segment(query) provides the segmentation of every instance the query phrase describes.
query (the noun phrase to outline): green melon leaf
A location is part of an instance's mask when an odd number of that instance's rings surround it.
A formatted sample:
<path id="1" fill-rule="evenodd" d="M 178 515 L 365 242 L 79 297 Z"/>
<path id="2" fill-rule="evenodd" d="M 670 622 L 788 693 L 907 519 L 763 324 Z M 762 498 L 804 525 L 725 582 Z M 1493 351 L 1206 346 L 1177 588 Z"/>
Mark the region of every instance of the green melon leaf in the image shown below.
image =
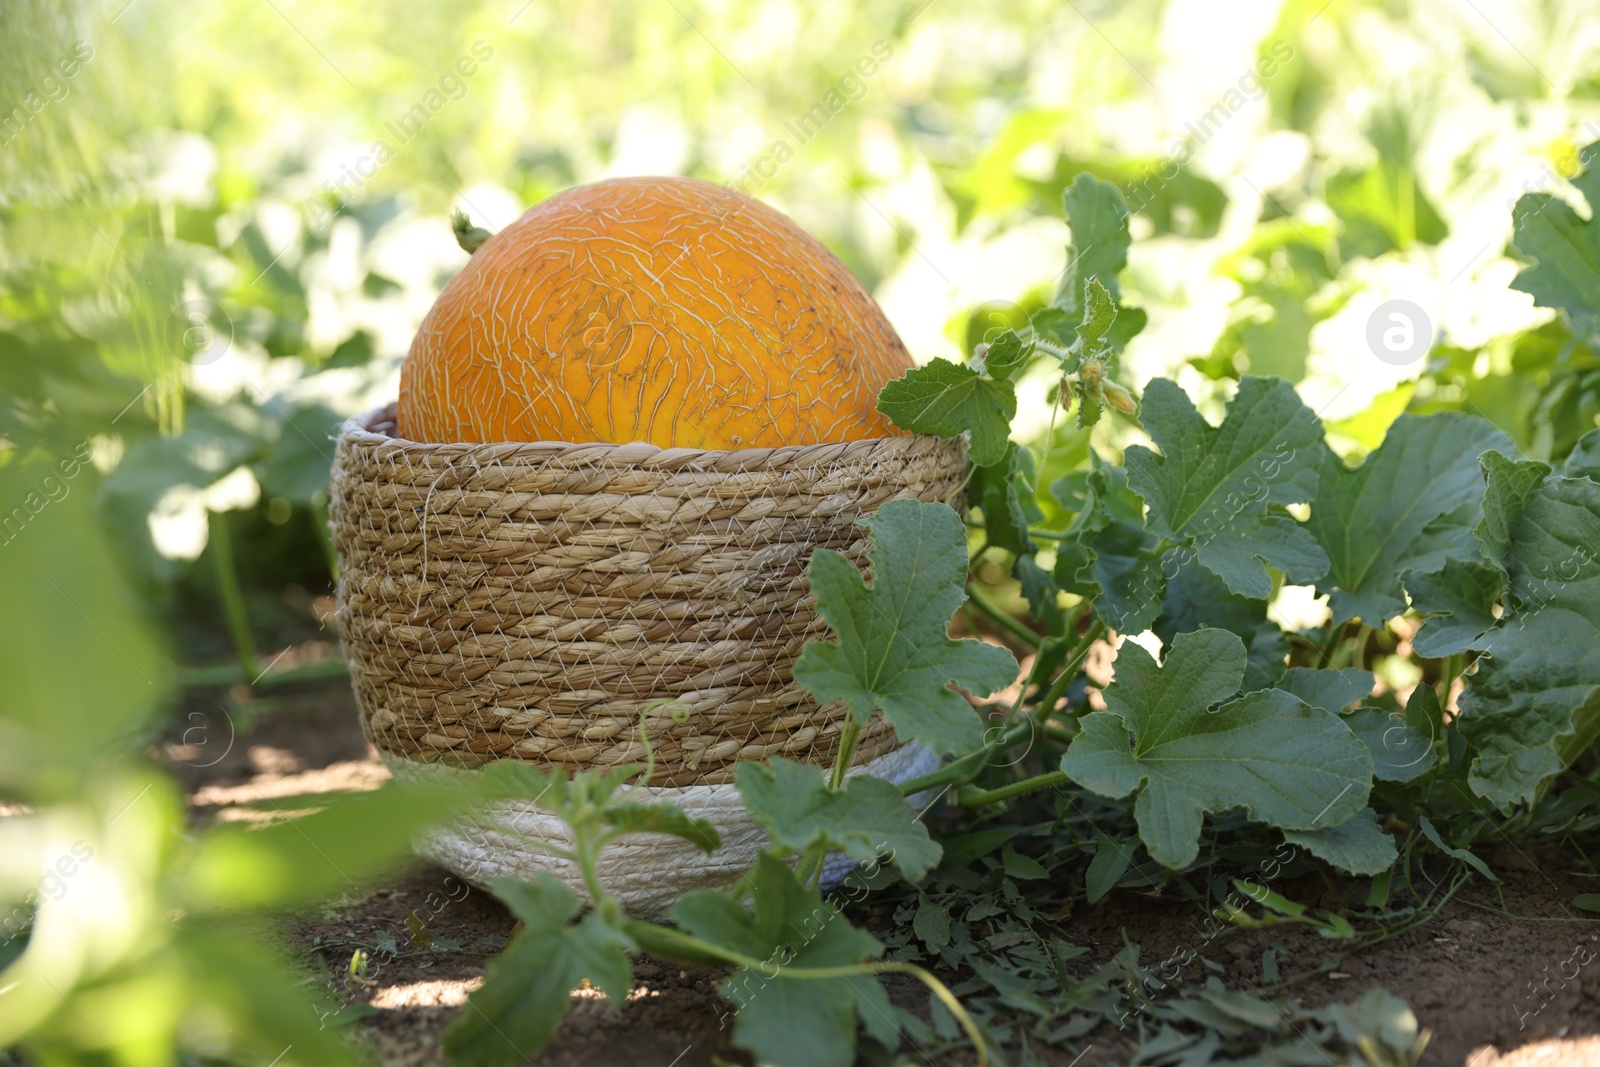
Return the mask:
<path id="1" fill-rule="evenodd" d="M 1468 778 L 1473 790 L 1503 810 L 1533 799 L 1551 779 L 1600 735 L 1600 481 L 1551 475 L 1524 499 L 1522 512 L 1510 532 L 1506 556 L 1511 607 L 1503 618 L 1479 643 L 1484 653 L 1462 696 L 1459 726 L 1477 753 Z"/>
<path id="2" fill-rule="evenodd" d="M 1562 473 L 1569 478 L 1586 477 L 1600 482 L 1600 429 L 1590 431 L 1580 438 L 1563 464 Z"/>
<path id="3" fill-rule="evenodd" d="M 1076 327 L 1076 332 L 1081 343 L 1080 351 L 1085 354 L 1091 354 L 1101 347 L 1117 318 L 1117 308 L 1110 293 L 1104 284 L 1097 277 L 1088 277 L 1084 284 L 1084 312 L 1082 320 Z"/>
<path id="4" fill-rule="evenodd" d="M 1129 487 L 1125 470 L 1104 460 L 1099 454 L 1091 449 L 1089 453 L 1090 468 L 1072 471 L 1055 480 L 1050 486 L 1051 494 L 1065 510 L 1075 513 L 1069 532 L 1101 528 L 1107 519 L 1118 519 L 1137 524 L 1143 524 L 1144 503 L 1141 497 Z"/>
<path id="5" fill-rule="evenodd" d="M 1071 383 L 1071 391 L 1077 400 L 1076 407 L 1075 426 L 1079 431 L 1091 429 L 1097 425 L 1104 414 L 1105 405 L 1103 400 L 1104 394 L 1103 387 L 1097 390 L 1088 386 L 1080 379 Z"/>
<path id="6" fill-rule="evenodd" d="M 1246 692 L 1271 687 L 1283 673 L 1289 650 L 1282 629 L 1267 616 L 1267 600 L 1247 598 L 1230 592 L 1222 579 L 1206 568 L 1192 562 L 1182 566 L 1167 582 L 1161 614 L 1151 627 L 1168 649 L 1177 635 L 1209 627 L 1225 629 L 1238 635 L 1247 646 L 1247 666 L 1242 688 Z"/>
<path id="7" fill-rule="evenodd" d="M 997 381 L 1007 381 L 1016 377 L 1030 362 L 1035 350 L 1035 344 L 1031 338 L 1026 341 L 1013 330 L 1007 329 L 989 343 L 984 356 L 983 368 L 990 377 Z"/>
<path id="8" fill-rule="evenodd" d="M 1043 519 L 1033 498 L 1035 471 L 1031 452 L 1014 444 L 1009 444 L 1001 461 L 991 466 L 975 467 L 969 489 L 969 499 L 974 499 L 983 508 L 984 526 L 988 543 L 1020 557 L 1033 554 L 1037 549 L 1029 535 L 1029 524 Z"/>
<path id="9" fill-rule="evenodd" d="M 324 405 L 317 404 L 296 408 L 287 414 L 272 404 L 275 439 L 254 469 L 263 492 L 269 496 L 283 497 L 296 504 L 310 505 L 318 494 L 328 491 L 334 449 L 333 437 L 343 419 Z"/>
<path id="10" fill-rule="evenodd" d="M 1406 609 L 1399 576 L 1405 571 L 1439 569 L 1452 554 L 1476 557 L 1463 544 L 1459 531 L 1477 521 L 1475 513 L 1484 488 L 1477 457 L 1491 449 L 1511 449 L 1511 441 L 1482 418 L 1453 413 L 1419 416 L 1407 413 L 1395 421 L 1382 444 L 1359 468 L 1348 468 L 1332 450 L 1322 446 L 1321 482 L 1307 525 L 1332 561 L 1327 577 L 1317 583 L 1319 591 L 1329 592 L 1335 627 L 1357 616 L 1377 628 Z M 1434 524 L 1449 517 L 1443 531 Z"/>
<path id="11" fill-rule="evenodd" d="M 1148 628 L 1160 612 L 1165 580 L 1161 570 L 1161 558 L 1154 553 L 1155 541 L 1141 526 L 1113 519 L 1100 529 L 1084 535 L 1080 540 L 1059 542 L 1054 575 L 1063 590 L 1093 600 L 1097 614 L 1114 630 L 1121 633 L 1138 633 Z"/>
<path id="12" fill-rule="evenodd" d="M 1012 575 L 1019 583 L 1020 591 L 1029 605 L 1029 611 L 1033 618 L 1044 624 L 1051 634 L 1060 637 L 1065 633 L 1065 616 L 1059 604 L 1057 595 L 1061 590 L 1050 571 L 1043 569 L 1032 555 L 1019 555 L 1013 565 Z"/>
<path id="13" fill-rule="evenodd" d="M 1401 163 L 1381 158 L 1377 165 L 1362 170 L 1346 169 L 1328 177 L 1324 189 L 1325 202 L 1342 223 L 1339 241 L 1340 253 L 1347 260 L 1359 258 L 1375 259 L 1389 252 L 1398 251 L 1415 242 L 1438 244 L 1449 232 L 1415 175 Z"/>
<path id="14" fill-rule="evenodd" d="M 1432 742 L 1436 732 L 1425 732 L 1415 721 L 1418 716 L 1406 716 L 1371 706 L 1358 708 L 1344 716 L 1345 722 L 1366 747 L 1373 761 L 1375 779 L 1387 781 L 1407 782 L 1419 777 L 1435 764 L 1437 757 Z M 1420 684 L 1417 691 L 1433 692 L 1430 687 Z"/>
<path id="15" fill-rule="evenodd" d="M 1418 826 L 1427 840 L 1443 853 L 1471 867 L 1492 883 L 1498 884 L 1502 881 L 1483 860 L 1466 848 L 1453 846 L 1447 843 L 1425 814 L 1418 818 Z"/>
<path id="16" fill-rule="evenodd" d="M 1325 552 L 1302 526 L 1287 515 L 1270 514 L 1239 516 L 1213 536 L 1199 536 L 1196 541 L 1198 562 L 1223 579 L 1230 590 L 1252 599 L 1267 599 L 1273 592 L 1272 576 L 1263 564 L 1278 568 L 1291 582 L 1303 584 L 1314 581 L 1327 572 L 1328 562 Z"/>
<path id="17" fill-rule="evenodd" d="M 1237 693 L 1244 674 L 1247 652 L 1236 634 L 1209 629 L 1178 636 L 1161 666 L 1136 644 L 1124 643 L 1118 653 L 1114 682 L 1104 693 L 1108 711 L 1089 714 L 1061 762 L 1062 771 L 1089 790 L 1117 800 L 1136 792 L 1135 818 L 1152 859 L 1176 869 L 1196 859 L 1203 815 L 1243 807 L 1253 818 L 1282 829 L 1311 830 L 1341 824 L 1365 806 L 1372 776 L 1371 757 L 1338 715 L 1311 708 L 1291 694 L 1276 690 L 1257 691 L 1209 710 Z"/>
<path id="18" fill-rule="evenodd" d="M 497 760 L 478 773 L 477 786 L 487 798 L 530 799 L 535 805 L 565 820 L 578 835 L 614 832 L 663 834 L 682 838 L 708 854 L 720 846 L 720 837 L 715 825 L 705 819 L 691 817 L 668 803 L 647 804 L 631 802 L 623 787 L 640 769 L 629 765 L 604 770 L 588 769 L 571 774 L 556 770 L 545 771 L 519 760 Z"/>
<path id="19" fill-rule="evenodd" d="M 1374 876 L 1390 869 L 1399 856 L 1393 837 L 1379 827 L 1373 810 L 1367 807 L 1339 825 L 1316 830 L 1283 832 L 1287 841 L 1305 848 L 1315 856 L 1351 874 L 1359 876 Z"/>
<path id="20" fill-rule="evenodd" d="M 582 906 L 578 897 L 553 875 L 541 872 L 531 884 L 508 878 L 495 879 L 493 890 L 523 925 L 503 952 L 489 964 L 483 985 L 469 996 L 466 1008 L 444 1036 L 444 1047 L 454 1061 L 494 1067 L 522 1063 L 544 1046 L 567 1013 L 572 992 L 585 978 L 601 989 L 614 1004 L 624 1004 L 633 984 L 629 953 L 636 948 L 630 938 L 592 913 L 573 923 Z"/>
<path id="21" fill-rule="evenodd" d="M 1016 414 L 1016 397 L 1010 381 L 996 381 L 962 365 L 936 358 L 926 365 L 909 370 L 902 378 L 887 383 L 879 395 L 876 408 L 900 427 L 916 432 L 950 438 L 970 430 L 970 456 L 975 465 L 997 464 L 1005 455 L 1011 418 Z"/>
<path id="22" fill-rule="evenodd" d="M 1164 584 L 1159 558 L 1154 554 L 1155 540 L 1143 530 L 1143 502 L 1127 485 L 1125 472 L 1090 451 L 1090 469 L 1075 471 L 1056 480 L 1050 490 L 1062 505 L 1076 514 L 1066 532 L 1068 539 L 1057 542 L 1054 581 L 1059 588 L 1094 601 L 1096 613 L 1117 631 L 1138 633 L 1147 627 L 1158 611 Z"/>
<path id="23" fill-rule="evenodd" d="M 859 722 L 865 722 L 875 709 L 881 709 L 902 740 L 920 740 L 941 753 L 965 752 L 982 742 L 982 722 L 952 684 L 984 696 L 1014 682 L 1019 668 L 1010 651 L 974 640 L 952 640 L 946 635 L 949 621 L 964 599 L 968 560 L 965 529 L 956 512 L 942 504 L 903 500 L 886 503 L 873 518 L 862 521 L 873 539 L 869 554 L 874 581 L 869 589 L 859 571 L 841 554 L 821 547 L 814 552 L 809 573 L 819 611 L 836 635 L 836 643 L 808 643 L 792 670 L 795 680 L 809 689 L 819 703 L 845 698 Z"/>
<path id="24" fill-rule="evenodd" d="M 1532 295 L 1537 306 L 1562 309 L 1580 333 L 1591 332 L 1600 313 L 1600 227 L 1592 215 L 1600 205 L 1600 169 L 1593 165 L 1600 141 L 1581 149 L 1580 157 L 1586 169 L 1571 181 L 1589 205 L 1591 217 L 1585 220 L 1568 202 L 1551 193 L 1528 193 L 1519 198 L 1513 209 L 1513 246 L 1523 256 L 1534 261 L 1517 275 L 1510 287 Z"/>
<path id="25" fill-rule="evenodd" d="M 1546 464 L 1531 460 L 1513 460 L 1492 449 L 1478 457 L 1485 484 L 1481 505 L 1482 517 L 1473 532 L 1480 545 L 1481 554 L 1504 573 L 1508 570 L 1512 531 L 1521 517 L 1527 496 L 1537 488 L 1552 469 Z"/>
<path id="26" fill-rule="evenodd" d="M 884 947 L 871 935 L 853 926 L 813 888 L 802 886 L 783 861 L 764 853 L 745 882 L 753 908 L 726 894 L 701 890 L 687 895 L 672 908 L 672 918 L 688 934 L 762 962 L 761 967 L 741 967 L 718 987 L 719 994 L 737 1007 L 734 1041 L 756 1054 L 758 1062 L 784 1067 L 847 1067 L 855 1062 L 857 1017 L 868 1009 L 881 1010 L 887 1002 L 878 979 L 868 974 L 831 978 L 792 978 L 785 973 L 792 968 L 830 968 L 857 964 L 881 955 Z M 882 1027 L 873 1028 L 874 1036 L 888 1036 Z"/>
<path id="27" fill-rule="evenodd" d="M 1405 721 L 1416 731 L 1428 739 L 1430 744 L 1442 736 L 1445 725 L 1444 718 L 1444 710 L 1433 687 L 1419 684 L 1413 690 L 1405 705 Z"/>
<path id="28" fill-rule="evenodd" d="M 1133 846 L 1120 843 L 1101 832 L 1097 837 L 1098 843 L 1092 860 L 1086 873 L 1086 895 L 1089 903 L 1096 903 L 1107 895 L 1123 877 L 1131 863 Z"/>
<path id="29" fill-rule="evenodd" d="M 1402 576 L 1402 582 L 1415 610 L 1427 618 L 1411 640 L 1416 656 L 1436 659 L 1473 649 L 1483 634 L 1495 625 L 1494 607 L 1501 593 L 1502 575 L 1496 568 L 1480 562 L 1452 558 L 1439 570 L 1425 573 L 1409 572 Z"/>
<path id="30" fill-rule="evenodd" d="M 1273 591 L 1267 564 L 1283 570 L 1293 581 L 1310 582 L 1322 576 L 1328 566 L 1322 550 L 1307 531 L 1288 517 L 1268 512 L 1272 506 L 1310 501 L 1316 490 L 1316 466 L 1323 449 L 1321 424 L 1286 381 L 1245 376 L 1220 426 L 1210 426 L 1179 386 L 1162 378 L 1151 382 L 1143 398 L 1141 421 L 1161 453 L 1134 445 L 1124 453 L 1128 482 L 1150 506 L 1146 522 L 1152 532 L 1193 549 L 1200 563 L 1222 577 L 1232 592 L 1262 600 Z"/>
<path id="31" fill-rule="evenodd" d="M 1375 681 L 1372 672 L 1355 668 L 1325 669 L 1294 667 L 1284 672 L 1274 686 L 1299 698 L 1311 707 L 1337 713 L 1342 712 L 1371 693 Z"/>
<path id="32" fill-rule="evenodd" d="M 623 833 L 649 833 L 669 835 L 686 840 L 708 855 L 720 847 L 720 836 L 714 824 L 705 819 L 690 817 L 673 805 L 664 803 L 651 804 L 614 803 L 607 808 L 604 821 L 607 826 Z"/>
<path id="33" fill-rule="evenodd" d="M 1120 298 L 1119 274 L 1126 266 L 1131 241 L 1127 207 L 1119 190 L 1111 183 L 1100 180 L 1085 172 L 1079 174 L 1063 193 L 1063 205 L 1071 231 L 1072 243 L 1067 270 L 1062 279 L 1054 305 L 1067 313 L 1074 328 L 1083 318 L 1084 283 L 1090 279 L 1097 279 L 1113 301 Z"/>
<path id="34" fill-rule="evenodd" d="M 941 849 L 918 818 L 918 814 L 891 782 L 865 774 L 848 777 L 841 791 L 829 791 L 823 769 L 774 757 L 767 765 L 747 762 L 737 765 L 736 782 L 748 810 L 769 833 L 777 851 L 797 855 L 818 842 L 837 849 L 861 864 L 874 864 L 885 854 L 908 880 L 919 881 L 940 859 Z"/>

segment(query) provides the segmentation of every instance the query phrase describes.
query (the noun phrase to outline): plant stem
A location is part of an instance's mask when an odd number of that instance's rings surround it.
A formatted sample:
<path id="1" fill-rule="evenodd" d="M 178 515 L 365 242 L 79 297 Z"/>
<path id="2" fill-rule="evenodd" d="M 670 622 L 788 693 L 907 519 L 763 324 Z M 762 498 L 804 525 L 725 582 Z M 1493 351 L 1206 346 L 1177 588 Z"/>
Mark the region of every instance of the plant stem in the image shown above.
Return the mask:
<path id="1" fill-rule="evenodd" d="M 280 670 L 267 669 L 264 673 L 259 669 L 253 674 L 239 663 L 229 663 L 217 665 L 181 668 L 178 675 L 180 685 L 185 687 L 222 686 L 238 684 L 253 684 L 260 687 L 330 679 L 349 676 L 349 667 L 345 660 L 338 657 L 311 662 Z"/>
<path id="2" fill-rule="evenodd" d="M 924 969 L 913 964 L 898 962 L 886 962 L 866 965 L 871 974 L 892 973 L 910 974 L 924 984 L 952 1015 L 965 1032 L 977 1055 L 977 1067 L 988 1067 L 987 1050 L 981 1032 L 950 989 L 932 974 Z"/>
<path id="3" fill-rule="evenodd" d="M 1440 707 L 1445 708 L 1448 704 L 1449 696 L 1455 679 L 1464 672 L 1466 664 L 1466 657 L 1464 653 L 1456 653 L 1449 655 L 1445 661 L 1440 681 L 1436 690 Z"/>
<path id="4" fill-rule="evenodd" d="M 1070 659 L 1052 684 L 1035 716 L 1010 726 L 1005 732 L 979 749 L 959 758 L 929 774 L 903 783 L 899 787 L 902 794 L 907 796 L 946 784 L 962 784 L 969 781 L 979 773 L 991 754 L 1006 748 L 1032 733 L 1050 713 L 1075 676 L 1078 668 L 1094 644 L 1106 631 L 1105 623 L 1097 617 L 1079 640 Z"/>
<path id="5" fill-rule="evenodd" d="M 210 537 L 214 567 L 220 596 L 240 667 L 246 684 L 252 683 L 260 674 L 258 654 L 250 629 L 248 616 L 236 569 L 228 515 L 227 511 L 210 514 Z"/>
<path id="6" fill-rule="evenodd" d="M 1043 728 L 1045 736 L 1059 744 L 1070 744 L 1078 735 L 1080 731 L 1075 729 L 1070 731 L 1062 726 L 1052 723 L 1046 723 Z M 1074 719 L 1072 724 L 1075 728 L 1078 724 Z"/>
<path id="7" fill-rule="evenodd" d="M 1056 420 L 1061 411 L 1058 394 L 1057 403 L 1051 404 L 1051 415 L 1044 441 L 1044 448 L 1036 469 L 1041 475 L 1047 469 L 1055 442 Z"/>
<path id="8" fill-rule="evenodd" d="M 829 791 L 839 791 L 844 784 L 862 726 L 852 713 L 847 719 L 841 735 L 840 745 L 829 773 L 828 787 Z M 796 876 L 802 884 L 819 883 L 826 857 L 827 846 L 820 842 L 808 848 L 796 865 Z"/>
<path id="9" fill-rule="evenodd" d="M 320 492 L 315 495 L 311 504 L 312 521 L 327 561 L 332 582 L 337 587 L 339 573 L 339 556 L 332 542 L 330 527 L 329 502 L 325 493 Z"/>
<path id="10" fill-rule="evenodd" d="M 830 967 L 800 967 L 755 959 L 685 933 L 678 929 L 650 924 L 661 939 L 675 942 L 684 947 L 766 975 L 766 968 L 773 967 L 786 978 L 820 980 L 846 978 L 864 974 L 902 973 L 911 975 L 923 983 L 951 1013 L 973 1043 L 979 1067 L 987 1067 L 987 1051 L 980 1031 L 954 994 L 936 977 L 926 970 L 913 964 L 892 961 L 861 963 Z"/>
<path id="11" fill-rule="evenodd" d="M 1044 694 L 1037 713 L 1040 720 L 1048 719 L 1058 703 L 1065 695 L 1076 675 L 1075 664 L 1068 663 L 1058 674 Z"/>
<path id="12" fill-rule="evenodd" d="M 795 869 L 796 879 L 803 885 L 813 885 L 820 886 L 822 868 L 825 861 L 826 845 L 816 844 L 809 847 L 797 863 Z"/>
<path id="13" fill-rule="evenodd" d="M 1058 770 L 1049 772 L 989 790 L 965 788 L 958 793 L 957 802 L 962 808 L 974 808 L 1003 802 L 1012 798 L 1042 789 L 1067 784 L 1072 780 L 1063 772 Z"/>
<path id="14" fill-rule="evenodd" d="M 842 732 L 840 744 L 830 774 L 828 786 L 830 791 L 837 791 L 842 787 L 856 747 L 861 729 L 861 723 L 853 713 L 848 717 Z"/>
<path id="15" fill-rule="evenodd" d="M 1057 702 L 1062 699 L 1076 676 L 1079 667 L 1096 641 L 1104 634 L 1107 628 L 1103 620 L 1097 617 L 1075 647 L 1071 657 L 1056 677 L 1042 699 L 1038 715 L 1039 722 L 1047 719 L 1054 709 Z"/>
<path id="16" fill-rule="evenodd" d="M 1069 358 L 1074 354 L 1069 348 L 1065 348 L 1036 335 L 1034 337 L 1034 344 L 1036 349 L 1061 360 Z"/>
<path id="17" fill-rule="evenodd" d="M 1363 653 L 1371 637 L 1377 631 L 1371 626 L 1363 622 L 1359 624 L 1355 641 L 1347 651 L 1350 657 L 1350 663 L 1356 667 L 1361 667 L 1363 663 Z"/>
<path id="18" fill-rule="evenodd" d="M 610 926 L 619 927 L 624 918 L 620 906 L 606 891 L 598 876 L 597 863 L 598 857 L 604 846 L 603 841 L 587 845 L 591 828 L 572 827 L 576 843 L 575 856 L 596 913 Z"/>
<path id="19" fill-rule="evenodd" d="M 1041 636 L 1023 624 L 994 602 L 975 585 L 969 584 L 967 592 L 971 603 L 1008 633 L 1036 650 L 1041 646 L 1043 640 Z"/>
<path id="20" fill-rule="evenodd" d="M 902 794 L 907 796 L 942 785 L 967 781 L 977 774 L 990 754 L 1005 748 L 1031 733 L 1034 727 L 1030 720 L 1014 724 L 998 738 L 979 749 L 959 758 L 929 774 L 900 784 L 899 788 Z"/>
<path id="21" fill-rule="evenodd" d="M 1319 662 L 1315 666 L 1332 666 L 1332 656 L 1336 650 L 1346 628 L 1347 624 L 1341 624 L 1337 627 L 1333 626 L 1330 618 L 1330 633 L 1322 645 L 1318 647 Z"/>

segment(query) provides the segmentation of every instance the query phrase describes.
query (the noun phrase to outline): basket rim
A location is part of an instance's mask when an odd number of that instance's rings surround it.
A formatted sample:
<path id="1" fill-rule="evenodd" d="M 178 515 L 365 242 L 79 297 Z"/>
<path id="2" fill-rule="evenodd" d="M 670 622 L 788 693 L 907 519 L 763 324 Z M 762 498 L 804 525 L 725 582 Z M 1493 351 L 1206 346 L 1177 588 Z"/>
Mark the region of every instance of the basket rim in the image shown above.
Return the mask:
<path id="1" fill-rule="evenodd" d="M 337 437 L 338 444 L 396 449 L 412 454 L 485 459 L 499 462 L 564 460 L 657 468 L 717 471 L 744 471 L 817 465 L 864 457 L 867 453 L 910 452 L 965 445 L 967 433 L 951 439 L 927 434 L 907 434 L 850 441 L 734 450 L 710 450 L 684 447 L 664 448 L 643 442 L 616 444 L 601 442 L 576 443 L 553 441 L 484 443 L 460 442 L 431 443 L 408 440 L 393 432 L 397 416 L 397 401 L 392 402 L 348 418 L 340 426 Z"/>

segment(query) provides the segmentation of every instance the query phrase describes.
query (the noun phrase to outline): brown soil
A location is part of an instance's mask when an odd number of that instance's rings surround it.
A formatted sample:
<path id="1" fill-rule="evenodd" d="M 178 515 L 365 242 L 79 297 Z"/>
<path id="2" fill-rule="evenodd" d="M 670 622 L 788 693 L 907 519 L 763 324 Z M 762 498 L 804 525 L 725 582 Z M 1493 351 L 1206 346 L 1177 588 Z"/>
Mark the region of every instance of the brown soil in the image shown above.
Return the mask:
<path id="1" fill-rule="evenodd" d="M 1503 914 L 1493 890 L 1479 883 L 1463 891 L 1435 922 L 1340 961 L 1333 977 L 1314 979 L 1297 988 L 1296 999 L 1308 1006 L 1354 1001 L 1364 990 L 1378 985 L 1405 1000 L 1432 1035 L 1423 1064 L 1477 1066 L 1583 1062 L 1577 1042 L 1556 1042 L 1561 1056 L 1554 1060 L 1527 1059 L 1518 1050 L 1545 1040 L 1600 1034 L 1600 929 L 1591 921 L 1571 921 L 1570 899 L 1589 888 L 1561 870 L 1519 861 L 1512 855 L 1499 855 L 1505 900 L 1522 920 Z M 1066 933 L 1075 943 L 1095 946 L 1094 962 L 1102 962 L 1121 948 L 1121 932 L 1143 947 L 1142 960 L 1162 960 L 1194 944 L 1200 917 L 1191 905 L 1153 905 L 1137 896 L 1114 896 L 1067 923 Z M 1338 945 L 1305 928 L 1281 927 L 1270 930 L 1233 932 L 1212 955 L 1227 965 L 1229 986 L 1250 992 L 1259 982 L 1262 953 L 1275 941 L 1307 967 L 1339 951 Z M 1588 948 L 1579 959 L 1595 957 L 1573 981 L 1562 982 L 1556 976 L 1580 945 Z M 1134 1046 L 1108 1033 L 1105 1063 L 1125 1063 Z M 1291 898 L 1316 903 L 1315 893 L 1280 886 Z M 1600 1042 L 1590 1041 L 1587 1054 L 1600 1065 Z"/>
<path id="2" fill-rule="evenodd" d="M 1492 888 L 1477 880 L 1432 924 L 1340 961 L 1338 975 L 1299 986 L 1301 1003 L 1350 1002 L 1370 986 L 1382 986 L 1408 1001 L 1432 1036 L 1424 1064 L 1470 1067 L 1600 1064 L 1600 957 L 1564 983 L 1559 977 L 1580 944 L 1600 946 L 1600 927 L 1570 919 L 1569 901 L 1594 886 L 1569 874 L 1560 855 L 1526 856 L 1507 846 L 1491 858 L 1505 880 L 1504 900 L 1522 920 L 1505 915 Z M 515 923 L 498 902 L 437 867 L 420 864 L 368 896 L 342 900 L 288 925 L 287 943 L 315 971 L 323 958 L 329 995 L 339 1003 L 370 1005 L 370 1013 L 353 1024 L 385 1065 L 446 1064 L 438 1041 Z M 163 752 L 189 793 L 196 822 L 247 818 L 239 805 L 265 798 L 374 787 L 388 775 L 361 735 L 349 690 L 330 684 L 244 706 L 196 697 L 174 727 Z M 732 1024 L 714 990 L 721 973 L 641 960 L 633 993 L 621 1007 L 586 989 L 574 993 L 573 1010 L 554 1041 L 534 1062 L 560 1067 L 676 1067 L 749 1062 L 730 1042 Z M 1116 893 L 1098 906 L 1082 908 L 1064 924 L 1063 936 L 1092 950 L 1077 961 L 1087 969 L 1113 956 L 1127 939 L 1141 944 L 1145 961 L 1158 961 L 1193 944 L 1201 915 L 1192 907 Z M 1274 941 L 1308 964 L 1338 951 L 1337 944 L 1295 927 L 1233 934 L 1214 953 L 1228 965 L 1230 986 L 1247 990 L 1258 981 L 1262 950 Z M 1107 1026 L 1076 1048 L 1062 1051 L 1058 1062 L 1086 1067 L 1127 1062 L 1134 1044 Z M 386 932 L 401 954 L 372 960 L 365 985 L 346 979 L 351 947 L 317 948 L 351 941 L 372 944 Z M 455 942 L 463 954 L 405 955 L 431 936 Z M 926 1003 L 920 985 L 890 982 L 891 992 L 905 1006 Z M 901 1055 L 924 1060 L 908 1042 Z"/>

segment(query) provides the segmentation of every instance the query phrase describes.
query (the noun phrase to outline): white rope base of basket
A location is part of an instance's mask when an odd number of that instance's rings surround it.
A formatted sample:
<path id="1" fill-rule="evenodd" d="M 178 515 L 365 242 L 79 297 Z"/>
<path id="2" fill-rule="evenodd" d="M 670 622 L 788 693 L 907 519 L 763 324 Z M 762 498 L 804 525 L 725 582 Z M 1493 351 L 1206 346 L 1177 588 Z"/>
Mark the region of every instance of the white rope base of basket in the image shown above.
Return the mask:
<path id="1" fill-rule="evenodd" d="M 608 845 L 598 861 L 599 882 L 636 918 L 659 919 L 684 894 L 697 889 L 730 889 L 751 866 L 769 838 L 744 807 L 738 789 L 730 783 L 681 787 L 647 786 L 628 787 L 642 802 L 671 803 L 689 816 L 709 820 L 721 834 L 721 847 L 708 856 L 684 840 L 660 834 L 631 834 Z M 481 815 L 468 816 L 419 840 L 416 852 L 482 888 L 503 875 L 527 879 L 541 871 L 553 874 L 587 900 L 588 894 L 576 865 L 520 840 L 527 837 L 570 849 L 572 840 L 565 822 L 526 803 L 496 803 Z M 939 767 L 939 757 L 923 744 L 912 742 L 850 770 L 849 775 L 868 774 L 900 783 L 928 774 Z M 479 773 L 442 764 L 413 761 L 384 753 L 383 758 L 396 778 L 417 780 Z M 841 853 L 830 853 L 824 864 L 821 884 L 824 891 L 837 887 L 857 864 Z M 932 798 L 920 793 L 909 799 L 919 807 Z"/>

